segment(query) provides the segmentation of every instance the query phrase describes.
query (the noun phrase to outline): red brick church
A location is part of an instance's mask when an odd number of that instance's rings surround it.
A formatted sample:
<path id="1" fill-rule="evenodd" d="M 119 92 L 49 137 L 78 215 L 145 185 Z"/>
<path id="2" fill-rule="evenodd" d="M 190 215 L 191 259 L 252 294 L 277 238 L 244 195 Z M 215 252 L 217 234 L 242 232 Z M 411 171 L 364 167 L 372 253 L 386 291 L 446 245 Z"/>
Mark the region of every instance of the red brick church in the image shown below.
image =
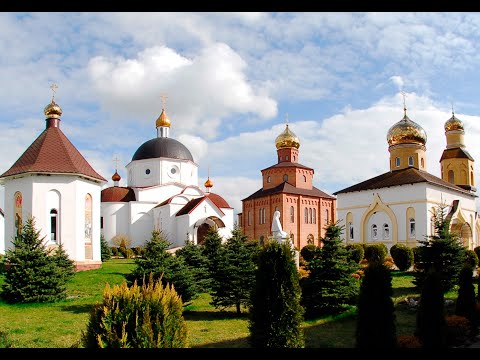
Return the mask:
<path id="1" fill-rule="evenodd" d="M 280 211 L 280 220 L 283 230 L 290 234 L 294 245 L 298 250 L 308 244 L 314 244 L 320 246 L 320 240 L 325 234 L 325 227 L 328 223 L 336 221 L 336 198 L 313 186 L 314 169 L 299 163 L 299 149 L 300 143 L 299 139 L 289 128 L 287 123 L 285 130 L 277 137 L 275 142 L 277 150 L 277 164 L 261 170 L 263 182 L 262 188 L 242 200 L 242 213 L 238 213 L 238 223 L 247 237 L 263 241 L 272 235 L 271 229 L 273 214 L 276 210 Z"/>

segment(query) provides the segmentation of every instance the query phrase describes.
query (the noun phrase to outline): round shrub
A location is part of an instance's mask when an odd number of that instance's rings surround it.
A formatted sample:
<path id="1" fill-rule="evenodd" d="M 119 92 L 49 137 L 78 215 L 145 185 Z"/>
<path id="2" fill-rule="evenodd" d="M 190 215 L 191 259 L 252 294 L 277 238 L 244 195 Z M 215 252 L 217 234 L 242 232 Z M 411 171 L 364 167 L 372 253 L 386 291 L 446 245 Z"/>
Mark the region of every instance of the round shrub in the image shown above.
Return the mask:
<path id="1" fill-rule="evenodd" d="M 160 280 L 154 282 L 150 276 L 151 281 L 141 286 L 137 286 L 136 282 L 129 288 L 125 281 L 120 285 L 114 285 L 112 289 L 107 283 L 103 293 L 103 302 L 97 302 L 91 311 L 86 331 L 82 331 L 81 341 L 85 348 L 182 348 L 187 347 L 187 326 L 183 316 L 183 303 L 173 286 L 163 286 Z"/>
<path id="2" fill-rule="evenodd" d="M 474 250 L 468 250 L 470 249 L 466 250 L 466 264 L 470 266 L 473 269 L 475 269 L 478 265 L 479 264 L 479 260 L 478 256 Z"/>
<path id="3" fill-rule="evenodd" d="M 390 253 L 392 257 L 395 264 L 400 271 L 408 271 L 414 263 L 414 251 L 409 247 L 403 244 L 395 244 L 390 248 Z"/>
<path id="4" fill-rule="evenodd" d="M 380 243 L 376 244 L 369 244 L 366 246 L 364 258 L 370 263 L 376 262 L 383 263 L 388 253 L 388 250 L 385 244 Z"/>
<path id="5" fill-rule="evenodd" d="M 116 256 L 114 257 L 118 256 L 118 248 L 116 246 L 112 246 L 111 248 L 112 256 Z"/>
<path id="6" fill-rule="evenodd" d="M 461 345 L 468 341 L 472 336 L 471 330 L 471 326 L 469 321 L 466 317 L 455 315 L 446 316 L 446 338 L 447 346 L 451 347 Z"/>
<path id="7" fill-rule="evenodd" d="M 312 260 L 315 256 L 318 251 L 322 251 L 321 250 L 318 246 L 311 244 L 305 246 L 301 249 L 300 254 L 305 261 L 308 262 Z"/>
<path id="8" fill-rule="evenodd" d="M 359 243 L 354 243 L 346 245 L 346 248 L 349 252 L 349 258 L 357 263 L 359 263 L 363 260 L 365 251 L 363 245 Z"/>

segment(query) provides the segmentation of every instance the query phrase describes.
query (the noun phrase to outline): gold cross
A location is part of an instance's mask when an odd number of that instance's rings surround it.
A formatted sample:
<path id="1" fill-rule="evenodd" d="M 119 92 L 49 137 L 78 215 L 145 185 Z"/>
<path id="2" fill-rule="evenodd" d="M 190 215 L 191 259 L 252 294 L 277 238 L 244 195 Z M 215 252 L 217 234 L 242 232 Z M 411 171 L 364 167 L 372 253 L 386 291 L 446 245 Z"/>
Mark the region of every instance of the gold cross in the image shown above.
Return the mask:
<path id="1" fill-rule="evenodd" d="M 56 91 L 58 88 L 58 87 L 54 82 L 50 87 L 52 90 L 52 100 L 53 102 Z"/>
<path id="2" fill-rule="evenodd" d="M 403 97 L 404 111 L 405 117 L 406 115 L 406 109 L 407 111 L 406 107 L 406 103 L 405 99 L 407 95 L 406 94 L 403 90 L 401 93 Z"/>
<path id="3" fill-rule="evenodd" d="M 165 104 L 167 96 L 163 94 L 161 95 L 162 103 L 162 109 L 165 109 Z"/>
<path id="4" fill-rule="evenodd" d="M 454 111 L 453 100 L 451 103 L 452 110 L 452 114 L 454 117 Z"/>
<path id="5" fill-rule="evenodd" d="M 116 158 L 112 161 L 114 161 L 116 165 L 116 172 L 118 169 L 118 160 L 119 162 L 118 157 L 114 157 Z"/>

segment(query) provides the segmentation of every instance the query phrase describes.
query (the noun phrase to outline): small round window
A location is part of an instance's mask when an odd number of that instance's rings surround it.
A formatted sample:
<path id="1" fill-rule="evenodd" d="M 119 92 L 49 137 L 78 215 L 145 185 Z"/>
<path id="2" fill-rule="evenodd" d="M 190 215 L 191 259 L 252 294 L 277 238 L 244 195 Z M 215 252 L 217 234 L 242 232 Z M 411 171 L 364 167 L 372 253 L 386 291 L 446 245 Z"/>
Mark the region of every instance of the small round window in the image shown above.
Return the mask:
<path id="1" fill-rule="evenodd" d="M 170 172 L 173 174 L 174 174 L 178 171 L 174 168 L 171 168 Z"/>
<path id="2" fill-rule="evenodd" d="M 151 172 L 151 170 L 150 169 L 146 169 L 145 172 L 148 176 Z"/>
<path id="3" fill-rule="evenodd" d="M 172 165 L 174 166 L 171 166 L 167 173 L 171 178 L 176 178 L 178 175 L 180 170 L 177 165 Z"/>

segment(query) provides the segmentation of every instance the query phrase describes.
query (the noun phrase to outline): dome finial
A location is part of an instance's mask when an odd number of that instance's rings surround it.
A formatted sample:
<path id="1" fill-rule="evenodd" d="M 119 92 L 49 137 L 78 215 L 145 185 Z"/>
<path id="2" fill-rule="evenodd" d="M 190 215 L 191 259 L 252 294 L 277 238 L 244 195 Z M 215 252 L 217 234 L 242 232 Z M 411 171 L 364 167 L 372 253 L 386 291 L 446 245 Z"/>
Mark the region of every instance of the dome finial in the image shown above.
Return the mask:
<path id="1" fill-rule="evenodd" d="M 54 99 L 57 88 L 58 90 L 58 85 L 54 83 L 49 87 L 52 89 L 52 102 L 54 102 Z"/>
<path id="2" fill-rule="evenodd" d="M 275 141 L 276 146 L 277 150 L 281 148 L 294 147 L 298 149 L 300 145 L 300 142 L 298 137 L 289 129 L 288 120 L 288 112 L 285 117 L 286 128 L 285 129 L 280 135 L 278 135 Z"/>
<path id="3" fill-rule="evenodd" d="M 162 111 L 160 115 L 156 121 L 156 128 L 163 127 L 169 128 L 170 126 L 170 121 L 167 116 L 165 110 L 165 103 L 167 96 L 163 94 L 161 95 L 162 103 Z"/>
<path id="4" fill-rule="evenodd" d="M 401 93 L 403 97 L 404 113 L 404 118 L 408 117 L 407 116 L 406 111 L 407 111 L 406 104 L 406 94 L 403 90 Z"/>
<path id="5" fill-rule="evenodd" d="M 51 103 L 46 106 L 44 110 L 44 113 L 47 119 L 59 119 L 62 114 L 62 110 L 58 104 L 54 101 L 55 93 L 58 88 L 57 84 L 53 83 L 50 87 L 52 90 L 52 98 Z"/>
<path id="6" fill-rule="evenodd" d="M 452 115 L 454 118 L 454 108 L 453 101 L 451 103 L 452 111 Z"/>
<path id="7" fill-rule="evenodd" d="M 115 172 L 113 176 L 112 177 L 113 182 L 114 180 L 114 185 L 117 186 L 118 186 L 118 182 L 121 180 L 121 176 L 118 173 L 118 161 L 119 161 L 117 157 L 113 160 L 115 163 Z"/>
<path id="8" fill-rule="evenodd" d="M 205 188 L 206 186 L 206 192 L 208 193 L 210 192 L 210 188 L 214 187 L 213 186 L 213 182 L 210 179 L 209 175 L 210 171 L 208 166 L 208 177 L 205 183 L 204 184 Z"/>

